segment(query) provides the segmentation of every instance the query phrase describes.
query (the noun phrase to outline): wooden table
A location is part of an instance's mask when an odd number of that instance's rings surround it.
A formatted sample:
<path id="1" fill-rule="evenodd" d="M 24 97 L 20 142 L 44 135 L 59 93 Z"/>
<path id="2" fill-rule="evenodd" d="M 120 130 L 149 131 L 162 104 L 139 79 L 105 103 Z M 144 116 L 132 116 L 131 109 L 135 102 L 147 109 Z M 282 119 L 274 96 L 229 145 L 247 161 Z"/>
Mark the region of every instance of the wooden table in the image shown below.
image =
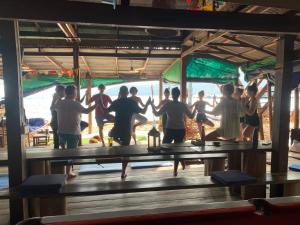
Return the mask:
<path id="1" fill-rule="evenodd" d="M 42 148 L 28 149 L 26 152 L 26 159 L 29 161 L 65 160 L 72 159 L 114 158 L 117 157 L 136 157 L 143 156 L 166 155 L 196 154 L 228 153 L 233 153 L 237 152 L 242 153 L 249 152 L 256 153 L 260 153 L 271 152 L 273 146 L 267 145 L 259 144 L 257 149 L 254 150 L 250 144 L 242 144 L 235 143 L 231 144 L 221 145 L 220 147 L 216 147 L 212 145 L 201 146 L 181 145 L 165 145 L 170 149 L 165 151 L 155 152 L 148 152 L 146 145 L 117 146 L 109 147 L 85 147 L 83 146 L 76 149 L 59 150 L 55 150 Z"/>

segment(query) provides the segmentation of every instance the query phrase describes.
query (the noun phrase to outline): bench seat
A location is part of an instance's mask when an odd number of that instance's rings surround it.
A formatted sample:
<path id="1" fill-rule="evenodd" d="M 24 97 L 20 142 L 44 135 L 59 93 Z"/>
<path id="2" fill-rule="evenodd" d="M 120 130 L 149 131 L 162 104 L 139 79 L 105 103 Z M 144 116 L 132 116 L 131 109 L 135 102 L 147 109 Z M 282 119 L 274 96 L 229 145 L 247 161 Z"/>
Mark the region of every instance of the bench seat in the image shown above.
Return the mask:
<path id="1" fill-rule="evenodd" d="M 213 182 L 209 176 L 204 177 L 200 177 L 196 177 L 180 178 L 171 178 L 160 180 L 129 181 L 112 182 L 100 183 L 92 183 L 92 182 L 81 184 L 76 183 L 67 184 L 62 188 L 60 193 L 54 195 L 65 196 L 77 196 L 100 195 L 113 194 L 132 193 L 136 192 L 159 191 L 171 190 L 188 189 L 202 188 L 217 187 L 222 187 L 223 185 Z M 257 181 L 248 185 L 252 185 L 279 184 L 289 184 L 296 183 L 300 181 L 300 173 L 278 173 L 276 174 L 268 173 L 263 177 L 257 178 Z M 30 196 L 33 197 L 38 197 L 36 196 Z"/>
<path id="2" fill-rule="evenodd" d="M 163 161 L 186 160 L 207 159 L 223 159 L 227 158 L 227 154 L 225 153 L 217 153 L 215 154 L 194 154 L 174 155 L 176 156 L 170 155 L 146 156 L 138 157 L 117 158 L 95 159 L 90 159 L 68 160 L 55 160 L 51 161 L 52 166 L 53 165 L 72 165 L 95 164 L 100 163 L 98 164 L 113 163 L 119 163 L 125 160 L 129 162 L 140 162 L 159 161 Z"/>

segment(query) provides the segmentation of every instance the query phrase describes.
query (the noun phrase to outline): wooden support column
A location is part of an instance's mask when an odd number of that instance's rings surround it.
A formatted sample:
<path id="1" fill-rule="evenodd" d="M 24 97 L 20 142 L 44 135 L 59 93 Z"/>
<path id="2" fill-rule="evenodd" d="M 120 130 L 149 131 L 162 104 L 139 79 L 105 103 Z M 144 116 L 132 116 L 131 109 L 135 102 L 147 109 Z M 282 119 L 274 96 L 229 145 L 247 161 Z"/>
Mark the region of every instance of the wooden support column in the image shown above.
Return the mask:
<path id="1" fill-rule="evenodd" d="M 271 141 L 272 139 L 272 131 L 273 115 L 273 105 L 272 90 L 272 86 L 270 81 L 268 81 L 267 87 L 268 99 L 268 103 L 269 119 L 269 124 L 270 136 Z"/>
<path id="2" fill-rule="evenodd" d="M 181 66 L 180 83 L 181 97 L 181 101 L 185 103 L 186 103 L 187 95 L 187 81 L 186 77 L 187 73 L 187 64 L 188 56 L 186 56 L 181 58 Z"/>
<path id="3" fill-rule="evenodd" d="M 159 80 L 159 101 L 160 103 L 163 99 L 163 77 L 161 76 Z"/>
<path id="4" fill-rule="evenodd" d="M 92 81 L 92 79 L 90 75 L 91 74 L 87 74 L 86 76 L 87 84 L 87 94 L 86 98 L 89 99 L 91 98 Z M 93 133 L 92 132 L 92 120 L 93 122 L 92 117 L 92 113 L 91 111 L 88 115 L 88 125 L 89 123 L 88 130 L 89 134 Z M 89 108 L 91 105 L 92 104 L 89 104 Z"/>
<path id="5" fill-rule="evenodd" d="M 299 87 L 297 87 L 296 89 L 295 87 L 294 94 L 294 109 L 295 107 L 294 112 L 294 128 L 299 128 Z"/>
<path id="6" fill-rule="evenodd" d="M 80 100 L 80 76 L 79 59 L 79 47 L 78 43 L 74 43 L 73 50 L 73 69 L 75 84 L 77 88 L 77 100 Z"/>
<path id="7" fill-rule="evenodd" d="M 273 122 L 272 143 L 273 152 L 272 150 L 271 172 L 275 173 L 282 172 L 287 172 L 288 160 L 288 149 L 289 151 L 288 143 L 289 139 L 290 109 L 291 85 L 291 80 L 293 68 L 293 58 L 294 40 L 294 36 L 287 35 L 285 36 L 281 36 L 278 41 L 277 48 L 277 60 L 275 80 L 274 108 Z M 270 193 L 270 197 L 279 197 L 283 195 L 284 191 L 284 185 L 271 185 Z"/>
<path id="8" fill-rule="evenodd" d="M 9 170 L 9 187 L 15 187 L 20 185 L 26 176 L 25 163 L 26 162 L 25 155 L 24 136 L 25 130 L 24 128 L 25 124 L 23 104 L 22 84 L 21 65 L 20 61 L 21 57 L 19 38 L 19 30 L 17 21 L 0 21 L 0 40 L 3 65 L 3 72 L 5 95 L 6 122 L 7 130 L 7 138 Z M 26 202 L 19 198 L 10 198 L 10 223 L 15 224 L 27 217 L 27 211 Z"/>

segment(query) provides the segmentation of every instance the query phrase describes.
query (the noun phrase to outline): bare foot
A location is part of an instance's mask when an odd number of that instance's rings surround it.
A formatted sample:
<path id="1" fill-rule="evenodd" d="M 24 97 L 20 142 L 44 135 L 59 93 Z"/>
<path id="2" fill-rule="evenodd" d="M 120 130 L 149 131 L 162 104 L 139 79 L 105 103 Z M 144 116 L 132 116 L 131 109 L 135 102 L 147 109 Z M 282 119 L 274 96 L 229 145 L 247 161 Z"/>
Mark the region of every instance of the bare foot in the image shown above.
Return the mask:
<path id="1" fill-rule="evenodd" d="M 67 174 L 67 179 L 71 179 L 76 177 L 77 175 L 75 173 L 71 172 Z"/>
<path id="2" fill-rule="evenodd" d="M 174 171 L 173 174 L 174 177 L 177 177 L 178 173 L 177 171 Z"/>
<path id="3" fill-rule="evenodd" d="M 121 177 L 122 180 L 125 180 L 127 176 L 127 174 L 122 174 Z"/>

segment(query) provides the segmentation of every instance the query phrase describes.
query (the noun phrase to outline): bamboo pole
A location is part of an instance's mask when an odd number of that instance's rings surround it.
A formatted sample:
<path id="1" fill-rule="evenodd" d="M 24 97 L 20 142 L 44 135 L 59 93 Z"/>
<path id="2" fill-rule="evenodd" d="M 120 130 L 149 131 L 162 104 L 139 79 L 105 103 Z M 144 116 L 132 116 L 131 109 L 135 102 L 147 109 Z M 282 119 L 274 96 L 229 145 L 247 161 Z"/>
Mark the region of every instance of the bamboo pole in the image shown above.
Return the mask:
<path id="1" fill-rule="evenodd" d="M 297 87 L 296 89 L 295 87 L 294 94 L 294 102 L 295 100 L 294 107 L 295 105 L 294 110 L 294 128 L 297 128 L 298 130 L 299 126 L 299 87 Z"/>
<path id="2" fill-rule="evenodd" d="M 271 87 L 272 89 L 271 83 L 272 82 L 268 81 L 268 91 L 267 89 L 268 95 L 268 103 L 269 119 L 269 125 L 270 135 L 270 139 L 272 139 L 272 132 L 273 116 L 273 108 L 272 95 L 272 91 Z"/>

